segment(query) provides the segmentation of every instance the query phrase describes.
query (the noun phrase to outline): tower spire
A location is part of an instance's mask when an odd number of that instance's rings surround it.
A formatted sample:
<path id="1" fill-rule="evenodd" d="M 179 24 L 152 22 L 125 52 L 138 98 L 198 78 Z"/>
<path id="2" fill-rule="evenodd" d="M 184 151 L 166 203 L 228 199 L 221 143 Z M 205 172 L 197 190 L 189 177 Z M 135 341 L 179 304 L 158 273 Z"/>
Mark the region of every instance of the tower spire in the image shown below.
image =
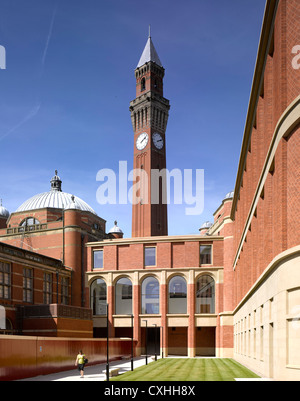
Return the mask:
<path id="1" fill-rule="evenodd" d="M 155 48 L 151 37 L 151 25 L 149 25 L 149 36 L 147 40 L 147 42 L 141 57 L 138 64 L 136 68 L 138 68 L 149 62 L 153 62 L 157 64 L 158 66 L 163 68 L 163 66 Z"/>

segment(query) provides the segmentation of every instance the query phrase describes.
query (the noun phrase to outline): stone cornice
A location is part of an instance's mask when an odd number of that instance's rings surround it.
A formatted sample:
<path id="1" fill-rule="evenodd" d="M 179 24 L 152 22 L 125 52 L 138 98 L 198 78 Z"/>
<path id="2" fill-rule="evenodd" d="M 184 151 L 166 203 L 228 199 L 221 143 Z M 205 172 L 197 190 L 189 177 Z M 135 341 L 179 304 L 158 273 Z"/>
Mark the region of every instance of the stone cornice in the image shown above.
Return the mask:
<path id="1" fill-rule="evenodd" d="M 178 236 L 146 237 L 136 238 L 114 239 L 108 239 L 103 241 L 95 242 L 91 242 L 86 244 L 87 247 L 93 247 L 112 246 L 120 245 L 143 244 L 150 244 L 165 243 L 188 242 L 197 242 L 210 243 L 213 241 L 222 241 L 225 239 L 221 236 L 210 236 L 188 235 L 183 236 Z"/>

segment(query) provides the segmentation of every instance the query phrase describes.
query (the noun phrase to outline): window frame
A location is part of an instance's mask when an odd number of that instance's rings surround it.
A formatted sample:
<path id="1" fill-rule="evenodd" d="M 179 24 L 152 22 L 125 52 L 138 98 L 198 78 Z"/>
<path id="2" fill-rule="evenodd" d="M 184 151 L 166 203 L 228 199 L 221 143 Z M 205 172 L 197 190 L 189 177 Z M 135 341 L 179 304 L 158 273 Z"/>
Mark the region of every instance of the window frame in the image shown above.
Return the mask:
<path id="1" fill-rule="evenodd" d="M 33 269 L 24 267 L 23 270 L 23 302 L 32 304 L 33 302 L 34 282 L 34 274 Z M 29 282 L 29 286 L 28 284 Z"/>
<path id="2" fill-rule="evenodd" d="M 103 249 L 99 249 L 93 250 L 93 270 L 97 270 L 105 268 L 104 267 L 104 249 L 102 248 Z M 102 255 L 102 267 L 96 267 L 95 264 L 95 257 L 97 253 L 101 253 Z"/>
<path id="3" fill-rule="evenodd" d="M 11 264 L 3 261 L 0 261 L 0 299 L 6 300 L 10 300 L 11 299 L 12 279 Z M 7 268 L 7 272 L 6 270 L 5 268 Z M 7 296 L 4 295 L 8 294 L 7 295 Z"/>
<path id="4" fill-rule="evenodd" d="M 160 287 L 160 283 L 157 277 L 153 276 L 145 276 L 141 283 L 141 307 L 141 314 L 144 315 L 159 315 L 160 313 L 160 304 L 161 300 Z M 146 283 L 147 279 L 149 281 L 150 279 L 154 280 L 157 282 L 158 294 L 150 294 L 147 290 L 147 285 L 151 283 Z M 154 305 L 156 308 L 158 304 L 158 311 L 156 312 L 147 312 L 146 304 L 147 305 Z M 156 300 L 157 302 L 146 303 L 146 300 Z M 145 302 L 143 304 L 143 300 L 144 298 Z M 147 295 L 151 295 L 148 298 Z"/>
<path id="5" fill-rule="evenodd" d="M 156 267 L 157 265 L 157 247 L 156 245 L 152 245 L 150 246 L 144 246 L 144 266 L 145 268 L 150 267 Z M 155 260 L 154 264 L 147 264 L 146 261 L 146 251 L 154 248 L 155 252 L 154 258 Z M 152 255 L 151 257 L 153 257 Z"/>
<path id="6" fill-rule="evenodd" d="M 202 274 L 197 278 L 195 288 L 195 306 L 196 314 L 203 314 L 207 315 L 212 314 L 214 315 L 216 312 L 216 283 L 215 279 L 211 274 L 207 273 L 203 274 Z M 200 283 L 203 278 L 207 278 L 207 277 L 211 279 L 210 283 L 209 284 L 213 283 L 212 292 L 212 296 L 210 297 L 198 297 L 198 291 L 200 291 Z M 205 312 L 201 311 L 201 299 L 207 300 L 212 298 L 213 302 L 213 311 L 210 310 L 210 312 Z M 202 305 L 209 305 L 206 303 Z M 198 288 L 199 285 L 199 290 Z M 198 301 L 199 298 L 199 303 Z"/>
<path id="7" fill-rule="evenodd" d="M 185 277 L 179 274 L 174 274 L 170 279 L 168 283 L 168 314 L 174 315 L 179 314 L 187 314 L 188 312 L 188 285 L 187 281 Z M 185 296 L 182 296 L 183 292 L 179 293 L 178 292 L 178 296 L 174 296 L 175 293 L 170 291 L 170 287 L 171 287 L 173 281 L 179 278 L 185 285 Z M 170 306 L 176 302 L 173 301 L 177 299 L 178 301 L 179 299 L 184 300 L 185 300 L 185 305 L 184 312 L 180 311 L 181 312 L 172 312 Z M 173 296 L 170 295 L 174 294 L 173 295 Z"/>
<path id="8" fill-rule="evenodd" d="M 97 310 L 97 306 L 95 302 L 95 298 L 93 292 L 95 291 L 94 290 L 93 286 L 98 284 L 98 280 L 99 281 L 103 282 L 101 284 L 105 283 L 105 299 L 101 298 L 98 299 L 101 301 L 106 301 L 102 303 L 99 304 L 106 305 L 107 305 L 108 288 L 107 285 L 106 281 L 101 277 L 97 277 L 91 282 L 90 287 L 90 309 L 92 309 L 93 316 L 102 316 L 100 317 L 106 316 L 106 308 L 104 308 L 103 313 L 95 313 Z"/>
<path id="9" fill-rule="evenodd" d="M 69 277 L 63 276 L 61 278 L 61 303 L 62 305 L 66 305 L 68 306 L 70 302 L 69 290 L 70 282 Z"/>
<path id="10" fill-rule="evenodd" d="M 209 266 L 213 265 L 213 244 L 200 244 L 199 251 L 199 262 L 200 266 Z M 201 254 L 202 256 L 201 248 L 203 248 L 204 247 L 210 247 L 210 263 L 202 263 L 201 260 Z M 202 254 L 207 257 L 208 254 Z"/>
<path id="11" fill-rule="evenodd" d="M 48 273 L 46 272 L 44 273 L 43 290 L 43 296 L 44 304 L 51 304 L 53 300 L 53 278 L 52 273 Z"/>
<path id="12" fill-rule="evenodd" d="M 115 283 L 114 287 L 115 289 L 115 314 L 118 315 L 129 315 L 133 314 L 133 284 L 131 279 L 127 277 L 119 277 Z M 118 313 L 119 311 L 119 302 L 123 302 L 124 301 L 131 301 L 131 311 L 128 313 Z M 122 286 L 120 295 L 122 296 L 118 297 L 117 286 Z M 131 283 L 129 284 L 120 283 L 121 280 L 126 280 Z M 124 292 L 124 288 L 128 288 L 126 287 L 130 288 L 130 289 L 126 295 Z"/>

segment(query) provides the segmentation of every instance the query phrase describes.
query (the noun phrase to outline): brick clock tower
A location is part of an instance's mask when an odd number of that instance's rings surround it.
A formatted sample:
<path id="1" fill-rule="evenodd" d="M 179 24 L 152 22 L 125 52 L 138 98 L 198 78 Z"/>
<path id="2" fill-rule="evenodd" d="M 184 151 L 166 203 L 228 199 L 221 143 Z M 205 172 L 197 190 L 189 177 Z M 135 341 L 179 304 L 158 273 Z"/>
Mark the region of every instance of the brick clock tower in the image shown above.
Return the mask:
<path id="1" fill-rule="evenodd" d="M 134 163 L 133 167 L 139 171 L 136 182 L 140 189 L 139 193 L 135 194 L 141 199 L 138 201 L 133 200 L 132 215 L 132 237 L 164 236 L 168 235 L 167 203 L 163 201 L 163 194 L 166 194 L 166 181 L 157 173 L 166 168 L 166 138 L 165 136 L 169 113 L 170 106 L 168 100 L 163 97 L 163 80 L 165 71 L 154 47 L 150 34 L 145 48 L 137 67 L 135 71 L 136 83 L 136 99 L 130 103 L 131 116 L 134 133 Z M 153 170 L 158 174 L 151 178 Z M 146 195 L 147 200 L 142 199 Z"/>

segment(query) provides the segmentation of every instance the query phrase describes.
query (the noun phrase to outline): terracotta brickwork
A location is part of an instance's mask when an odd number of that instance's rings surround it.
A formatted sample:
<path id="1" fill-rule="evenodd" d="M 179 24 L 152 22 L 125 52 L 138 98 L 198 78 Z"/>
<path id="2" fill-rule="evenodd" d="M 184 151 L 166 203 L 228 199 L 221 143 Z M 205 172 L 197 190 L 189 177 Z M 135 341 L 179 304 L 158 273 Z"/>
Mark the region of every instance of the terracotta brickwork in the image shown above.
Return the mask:
<path id="1" fill-rule="evenodd" d="M 295 70 L 292 65 L 292 50 L 294 46 L 300 43 L 300 29 L 299 25 L 300 9 L 298 1 L 281 0 L 279 4 L 274 29 L 273 41 L 267 55 L 264 76 L 257 107 L 255 120 L 248 149 L 241 185 L 238 194 L 239 198 L 236 208 L 234 222 L 234 253 L 240 252 L 235 268 L 235 305 L 237 305 L 269 264 L 278 254 L 300 243 L 300 239 L 298 227 L 300 222 L 299 209 L 299 155 L 300 151 L 299 128 L 299 123 L 280 140 L 278 144 L 274 144 L 274 136 L 279 122 L 284 113 L 300 94 L 300 75 L 299 70 Z M 261 193 L 256 192 L 271 149 L 273 151 L 271 165 L 268 173 L 264 180 L 264 184 Z M 242 242 L 242 249 L 238 251 L 251 209 L 256 199 L 258 200 L 246 237 Z"/>
<path id="2" fill-rule="evenodd" d="M 134 314 L 134 334 L 137 341 L 137 353 L 145 353 L 145 319 L 150 329 L 155 324 L 162 329 L 160 333 L 160 343 L 165 355 L 172 354 L 193 356 L 202 354 L 211 355 L 220 352 L 220 343 L 216 343 L 217 315 L 223 311 L 223 236 L 208 237 L 196 236 L 134 238 L 130 239 L 108 240 L 88 244 L 88 286 L 90 287 L 99 279 L 105 281 L 107 288 L 107 301 L 109 305 L 110 329 L 111 334 L 115 333 L 116 327 L 118 334 L 128 332 L 127 327 L 131 324 L 129 317 L 116 315 L 116 285 L 120 279 L 127 278 L 132 284 L 132 308 L 126 312 Z M 143 281 L 150 277 L 157 279 L 159 296 L 158 307 L 155 313 L 146 313 L 142 310 L 143 298 Z M 213 309 L 196 307 L 198 290 L 197 283 L 202 276 L 211 278 L 214 282 Z M 173 277 L 180 277 L 184 279 L 186 296 L 180 301 L 175 300 L 178 304 L 178 309 L 170 309 L 170 284 Z M 103 251 L 103 268 L 93 268 L 94 252 Z M 211 246 L 211 256 L 207 263 L 201 263 L 201 246 Z M 155 250 L 155 261 L 151 266 L 146 265 L 145 252 L 149 247 Z M 103 327 L 105 323 L 105 318 L 95 314 L 94 319 L 95 324 Z M 232 349 L 232 335 L 224 347 Z M 210 329 L 213 336 L 210 340 L 204 338 L 204 333 L 209 333 Z M 203 325 L 202 335 L 197 333 Z M 186 306 L 181 310 L 182 303 Z"/>
<path id="3" fill-rule="evenodd" d="M 214 221 L 201 227 L 199 236 L 167 236 L 167 207 L 160 198 L 158 204 L 151 205 L 152 182 L 148 180 L 148 204 L 141 199 L 132 209 L 132 238 L 105 234 L 105 221 L 91 213 L 75 210 L 60 210 L 48 209 L 12 214 L 6 225 L 0 219 L 0 241 L 61 260 L 60 274 L 71 275 L 70 297 L 72 306 L 91 307 L 93 314 L 94 336 L 106 335 L 106 308 L 108 303 L 109 336 L 128 336 L 131 331 L 131 314 L 137 356 L 145 352 L 148 345 L 153 347 L 153 337 L 146 344 L 146 335 L 153 335 L 153 328 L 158 326 L 160 351 L 166 354 L 233 357 L 269 377 L 299 379 L 299 358 L 300 337 L 295 322 L 299 321 L 300 289 L 299 261 L 300 255 L 300 69 L 294 62 L 296 46 L 300 46 L 300 0 L 267 0 L 263 24 L 236 181 L 235 189 L 226 196 L 214 214 Z M 169 101 L 163 97 L 163 79 L 165 71 L 157 62 L 158 56 L 135 69 L 136 98 L 129 104 L 134 134 L 133 168 L 147 171 L 149 178 L 152 170 L 166 168 L 165 134 L 168 119 Z M 46 263 L 36 267 L 34 286 L 36 304 L 42 303 L 43 271 L 48 268 Z M 21 277 L 22 263 L 14 261 L 14 296 L 17 303 L 21 295 Z M 64 319 L 45 323 L 45 328 L 50 330 L 55 323 L 65 335 L 72 329 Z M 23 220 L 29 217 L 37 219 L 40 223 L 28 231 L 19 230 Z M 141 132 L 148 135 L 147 145 L 140 150 L 135 146 Z M 154 148 L 153 133 L 159 133 L 165 144 L 161 149 Z M 77 325 L 80 332 L 91 332 L 91 321 Z M 122 306 L 121 313 L 117 313 L 117 306 Z"/>
<path id="4" fill-rule="evenodd" d="M 294 47 L 300 45 L 300 3 L 296 0 L 281 0 L 267 3 L 257 64 L 253 84 L 231 214 L 232 223 L 233 287 L 234 357 L 264 375 L 285 380 L 299 380 L 300 366 L 299 351 L 299 329 L 293 322 L 300 304 L 299 246 L 300 242 L 300 164 L 299 160 L 300 148 L 300 70 L 292 61 L 295 56 Z M 225 242 L 224 247 L 224 279 L 225 303 L 228 296 L 226 285 L 227 246 Z M 227 341 L 227 334 L 221 333 L 222 341 Z"/>

